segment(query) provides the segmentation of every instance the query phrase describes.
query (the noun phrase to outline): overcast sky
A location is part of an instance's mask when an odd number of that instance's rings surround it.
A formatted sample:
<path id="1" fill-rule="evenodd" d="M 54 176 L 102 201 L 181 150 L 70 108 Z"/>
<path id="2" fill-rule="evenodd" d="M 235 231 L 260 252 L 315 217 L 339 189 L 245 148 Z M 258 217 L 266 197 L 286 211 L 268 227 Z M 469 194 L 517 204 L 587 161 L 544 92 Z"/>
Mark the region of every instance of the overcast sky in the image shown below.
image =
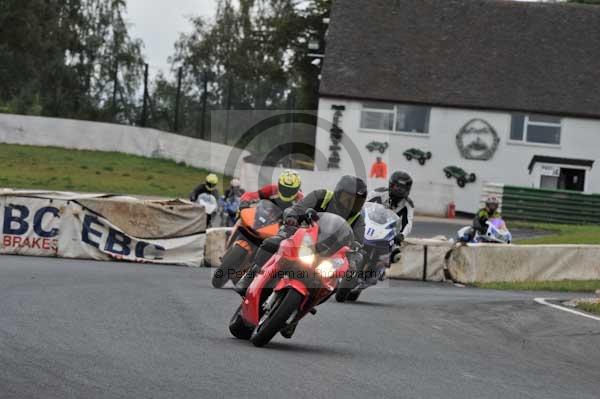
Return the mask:
<path id="1" fill-rule="evenodd" d="M 128 8 L 127 18 L 131 25 L 130 30 L 132 37 L 143 39 L 145 46 L 144 53 L 147 58 L 153 75 L 160 69 L 166 72 L 169 68 L 167 58 L 173 54 L 174 43 L 178 38 L 180 33 L 189 31 L 191 26 L 186 17 L 194 15 L 213 17 L 216 10 L 215 0 L 172 0 L 164 1 L 136 0 L 127 0 Z"/>

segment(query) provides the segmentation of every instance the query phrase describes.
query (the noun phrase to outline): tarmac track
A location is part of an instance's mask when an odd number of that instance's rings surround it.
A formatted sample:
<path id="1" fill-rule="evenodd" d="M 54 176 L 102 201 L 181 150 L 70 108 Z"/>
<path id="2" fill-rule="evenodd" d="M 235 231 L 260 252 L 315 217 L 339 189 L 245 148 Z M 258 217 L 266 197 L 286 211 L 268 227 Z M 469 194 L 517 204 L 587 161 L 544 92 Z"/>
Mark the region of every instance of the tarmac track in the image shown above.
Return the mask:
<path id="1" fill-rule="evenodd" d="M 356 305 L 329 302 L 319 308 L 318 314 L 303 320 L 291 341 L 277 336 L 270 346 L 261 349 L 231 337 L 226 326 L 240 299 L 233 291 L 210 289 L 210 271 L 206 269 L 22 257 L 0 257 L 0 398 L 141 398 L 302 397 L 376 398 L 389 397 L 416 398 L 598 398 L 600 394 L 600 322 L 539 305 L 532 300 L 536 297 L 556 297 L 556 294 L 487 291 L 442 284 L 411 282 L 391 282 L 387 287 L 367 290 Z"/>

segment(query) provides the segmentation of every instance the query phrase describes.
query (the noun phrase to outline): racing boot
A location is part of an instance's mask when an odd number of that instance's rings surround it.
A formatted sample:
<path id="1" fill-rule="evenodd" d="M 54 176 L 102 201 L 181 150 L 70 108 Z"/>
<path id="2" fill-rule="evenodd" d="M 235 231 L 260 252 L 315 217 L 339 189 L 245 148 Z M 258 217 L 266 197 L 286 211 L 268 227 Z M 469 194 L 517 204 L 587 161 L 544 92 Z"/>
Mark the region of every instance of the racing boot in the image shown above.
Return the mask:
<path id="1" fill-rule="evenodd" d="M 238 282 L 235 286 L 234 289 L 240 296 L 245 297 L 247 289 L 248 289 L 254 279 L 256 275 L 260 270 L 262 268 L 258 264 L 254 264 Z"/>

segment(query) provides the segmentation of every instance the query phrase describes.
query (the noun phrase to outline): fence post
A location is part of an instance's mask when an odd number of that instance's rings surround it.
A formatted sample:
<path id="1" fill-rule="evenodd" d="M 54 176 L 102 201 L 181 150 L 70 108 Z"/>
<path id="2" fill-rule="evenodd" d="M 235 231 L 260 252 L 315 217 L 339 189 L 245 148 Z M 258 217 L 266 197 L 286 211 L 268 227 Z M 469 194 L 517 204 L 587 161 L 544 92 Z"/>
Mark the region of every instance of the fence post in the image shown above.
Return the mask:
<path id="1" fill-rule="evenodd" d="M 426 244 L 424 247 L 424 253 L 423 274 L 422 279 L 423 281 L 427 281 L 428 263 L 428 247 Z"/>
<path id="2" fill-rule="evenodd" d="M 206 140 L 205 132 L 206 126 L 206 113 L 207 109 L 208 85 L 208 71 L 204 69 L 203 82 L 203 90 L 202 101 L 201 124 L 201 139 Z"/>
<path id="3" fill-rule="evenodd" d="M 180 101 L 181 92 L 182 78 L 182 67 L 180 67 L 178 71 L 178 83 L 176 97 L 175 110 L 174 131 L 176 133 L 178 133 L 179 129 L 179 123 Z"/>
<path id="4" fill-rule="evenodd" d="M 113 85 L 112 106 L 112 114 L 113 122 L 116 122 L 117 110 L 117 105 L 116 105 L 118 89 L 118 72 L 119 66 L 118 61 L 115 57 L 114 73 L 113 80 Z"/>
<path id="5" fill-rule="evenodd" d="M 141 127 L 146 127 L 147 121 L 147 112 L 148 90 L 148 82 L 149 64 L 145 64 L 144 78 L 144 82 L 143 103 L 142 112 L 140 124 Z"/>

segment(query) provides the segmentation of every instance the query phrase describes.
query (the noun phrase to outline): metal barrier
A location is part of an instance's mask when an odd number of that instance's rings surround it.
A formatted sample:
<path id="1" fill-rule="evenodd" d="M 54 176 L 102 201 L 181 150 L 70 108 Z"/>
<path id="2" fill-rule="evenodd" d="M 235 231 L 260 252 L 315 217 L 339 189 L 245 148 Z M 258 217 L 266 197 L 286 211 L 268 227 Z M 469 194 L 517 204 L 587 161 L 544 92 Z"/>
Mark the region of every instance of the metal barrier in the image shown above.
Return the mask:
<path id="1" fill-rule="evenodd" d="M 549 190 L 510 186 L 504 186 L 502 198 L 502 210 L 504 218 L 536 222 L 571 224 L 600 224 L 600 194 L 587 194 L 565 191 Z"/>

